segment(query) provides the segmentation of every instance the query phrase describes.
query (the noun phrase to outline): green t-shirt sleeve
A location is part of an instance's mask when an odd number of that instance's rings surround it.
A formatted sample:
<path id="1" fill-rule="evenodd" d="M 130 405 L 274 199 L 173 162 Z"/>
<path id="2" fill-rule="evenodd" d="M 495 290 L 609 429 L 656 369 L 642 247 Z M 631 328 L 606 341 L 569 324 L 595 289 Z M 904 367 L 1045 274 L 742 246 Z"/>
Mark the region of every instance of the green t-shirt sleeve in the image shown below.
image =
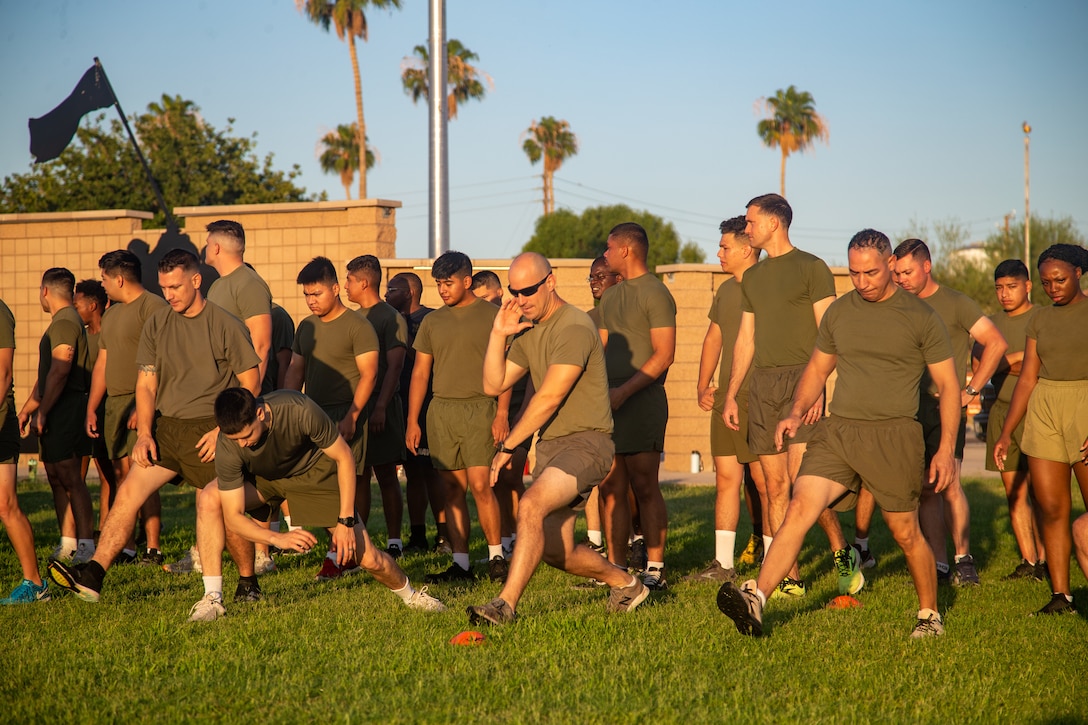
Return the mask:
<path id="1" fill-rule="evenodd" d="M 221 490 L 235 490 L 244 486 L 244 474 L 242 461 L 239 455 L 238 444 L 228 438 L 221 431 L 218 435 L 216 447 L 215 468 L 218 481 L 218 485 Z"/>
<path id="2" fill-rule="evenodd" d="M 820 351 L 830 355 L 837 355 L 837 350 L 834 337 L 835 324 L 838 314 L 835 302 L 828 309 L 824 315 L 818 328 L 816 340 L 816 346 Z"/>
<path id="3" fill-rule="evenodd" d="M 665 287 L 662 285 L 651 288 L 654 292 L 646 297 L 646 314 L 650 329 L 665 328 L 676 328 L 676 308 L 674 299 Z"/>
<path id="4" fill-rule="evenodd" d="M 353 356 L 358 356 L 369 352 L 378 351 L 380 348 L 377 334 L 373 326 L 365 317 L 360 314 L 356 313 L 358 318 L 357 323 L 351 326 Z"/>
<path id="5" fill-rule="evenodd" d="M 947 329 L 936 312 L 932 311 L 924 319 L 922 327 L 922 348 L 923 358 L 927 366 L 953 357 L 953 353 L 950 339 Z"/>
<path id="6" fill-rule="evenodd" d="M 817 259 L 807 266 L 809 276 L 810 302 L 815 303 L 828 297 L 834 297 L 836 294 L 834 277 L 829 268 L 822 260 Z"/>
<path id="7" fill-rule="evenodd" d="M 433 355 L 433 348 L 431 342 L 431 336 L 430 332 L 431 324 L 430 316 L 428 314 L 421 322 L 413 343 L 413 349 L 428 355 Z"/>
<path id="8" fill-rule="evenodd" d="M 570 325 L 564 330 L 562 335 L 554 336 L 552 340 L 552 348 L 548 352 L 548 364 L 553 365 L 557 364 L 578 366 L 584 369 L 587 365 L 594 341 L 592 331 L 579 325 Z"/>
<path id="9" fill-rule="evenodd" d="M 401 314 L 397 313 L 394 316 L 395 324 L 394 341 L 390 345 L 390 349 L 397 347 L 403 347 L 407 348 L 408 344 L 408 333 L 407 322 Z"/>
<path id="10" fill-rule="evenodd" d="M 315 445 L 324 450 L 333 445 L 339 436 L 337 425 L 312 399 L 306 398 L 305 403 L 305 412 L 311 439 Z"/>
<path id="11" fill-rule="evenodd" d="M 222 326 L 222 331 L 227 358 L 235 375 L 257 367 L 261 362 L 255 351 L 248 330 L 240 320 L 234 320 L 228 315 L 219 316 L 219 322 Z"/>
<path id="12" fill-rule="evenodd" d="M 49 334 L 50 340 L 50 349 L 53 350 L 62 345 L 67 345 L 75 349 L 77 348 L 79 339 L 83 332 L 83 328 L 71 320 L 57 318 L 51 326 Z"/>
<path id="13" fill-rule="evenodd" d="M 15 330 L 15 319 L 13 314 L 10 309 L 3 300 L 0 300 L 0 348 L 5 349 L 16 349 Z"/>
<path id="14" fill-rule="evenodd" d="M 985 315 L 976 301 L 965 295 L 957 296 L 958 303 L 956 307 L 957 323 L 965 330 L 969 330 Z"/>

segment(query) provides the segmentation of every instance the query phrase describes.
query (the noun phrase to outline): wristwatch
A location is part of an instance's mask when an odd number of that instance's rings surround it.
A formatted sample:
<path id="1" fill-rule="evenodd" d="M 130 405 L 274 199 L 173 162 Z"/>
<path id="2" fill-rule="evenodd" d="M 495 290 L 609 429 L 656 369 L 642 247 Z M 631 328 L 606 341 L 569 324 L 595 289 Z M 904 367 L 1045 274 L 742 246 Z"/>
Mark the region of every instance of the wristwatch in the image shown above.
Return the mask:
<path id="1" fill-rule="evenodd" d="M 499 452 L 501 453 L 513 455 L 516 451 L 516 448 L 514 449 L 507 448 L 505 445 L 505 441 L 499 443 L 497 447 Z"/>
<path id="2" fill-rule="evenodd" d="M 350 516 L 348 517 L 338 517 L 337 522 L 349 528 L 353 528 L 356 522 L 354 516 Z"/>
<path id="3" fill-rule="evenodd" d="M 969 396 L 975 397 L 980 395 L 980 391 L 976 390 L 969 384 L 965 389 Z"/>

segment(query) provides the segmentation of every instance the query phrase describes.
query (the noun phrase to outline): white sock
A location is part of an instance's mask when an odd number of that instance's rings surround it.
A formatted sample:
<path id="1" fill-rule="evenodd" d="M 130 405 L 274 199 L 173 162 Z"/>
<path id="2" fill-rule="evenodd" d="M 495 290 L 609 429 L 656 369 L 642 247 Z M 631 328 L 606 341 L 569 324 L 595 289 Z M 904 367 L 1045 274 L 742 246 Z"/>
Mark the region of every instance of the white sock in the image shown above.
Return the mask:
<path id="1" fill-rule="evenodd" d="M 77 548 L 83 548 L 87 551 L 94 552 L 96 548 L 93 538 L 87 539 L 78 539 Z"/>
<path id="2" fill-rule="evenodd" d="M 77 548 L 77 541 L 75 537 L 66 537 L 62 536 L 60 540 L 61 551 L 75 552 Z"/>
<path id="3" fill-rule="evenodd" d="M 970 555 L 955 555 L 954 559 L 955 563 L 959 564 L 961 560 L 965 559 L 965 558 Z"/>
<path id="4" fill-rule="evenodd" d="M 755 592 L 760 600 L 762 609 L 766 607 L 766 601 L 767 603 L 766 597 L 761 590 L 756 587 Z"/>
<path id="5" fill-rule="evenodd" d="M 488 559 L 490 560 L 496 557 L 502 558 L 504 557 L 502 544 L 501 543 L 498 545 L 492 545 L 488 544 Z"/>
<path id="6" fill-rule="evenodd" d="M 387 546 L 396 546 L 403 549 L 403 544 L 402 539 L 398 538 L 390 538 L 387 542 Z"/>
<path id="7" fill-rule="evenodd" d="M 855 545 L 863 551 L 869 550 L 869 541 L 868 537 L 864 538 L 856 537 L 855 540 Z"/>
<path id="8" fill-rule="evenodd" d="M 513 540 L 513 536 L 505 536 L 501 538 L 501 549 L 506 550 L 510 550 L 512 545 Z"/>
<path id="9" fill-rule="evenodd" d="M 470 568 L 469 554 L 467 552 L 461 553 L 454 552 L 453 557 L 453 563 L 468 571 Z"/>
<path id="10" fill-rule="evenodd" d="M 715 557 L 719 564 L 725 569 L 734 569 L 734 551 L 736 539 L 736 532 L 725 530 L 715 530 Z"/>
<path id="11" fill-rule="evenodd" d="M 587 537 L 590 542 L 596 546 L 601 546 L 603 542 L 602 532 L 598 530 L 587 530 Z"/>
<path id="12" fill-rule="evenodd" d="M 216 593 L 222 598 L 223 588 L 223 577 L 221 576 L 202 576 L 204 586 L 205 594 Z"/>
<path id="13" fill-rule="evenodd" d="M 665 567 L 664 562 L 647 561 L 647 571 L 654 569 L 664 570 Z"/>
<path id="14" fill-rule="evenodd" d="M 410 580 L 406 580 L 405 585 L 399 589 L 390 590 L 403 600 L 406 604 L 415 593 L 415 591 L 411 585 Z"/>
<path id="15" fill-rule="evenodd" d="M 135 557 L 136 553 L 136 549 L 124 548 L 123 551 L 124 554 Z"/>
<path id="16" fill-rule="evenodd" d="M 773 536 L 763 535 L 762 538 L 764 546 L 764 557 L 769 550 L 772 542 L 773 542 Z"/>
<path id="17" fill-rule="evenodd" d="M 642 534 L 632 535 L 630 542 L 633 543 L 640 540 L 644 540 L 644 535 Z"/>

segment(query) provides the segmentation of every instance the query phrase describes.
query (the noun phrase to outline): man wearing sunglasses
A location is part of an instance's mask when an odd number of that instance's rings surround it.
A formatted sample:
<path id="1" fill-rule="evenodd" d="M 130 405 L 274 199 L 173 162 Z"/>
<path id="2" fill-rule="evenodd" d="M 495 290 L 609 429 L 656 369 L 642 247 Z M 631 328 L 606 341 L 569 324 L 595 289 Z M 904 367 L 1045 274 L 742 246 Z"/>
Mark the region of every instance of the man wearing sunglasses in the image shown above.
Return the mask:
<path id="1" fill-rule="evenodd" d="M 574 524 L 577 511 L 608 471 L 613 455 L 608 383 L 601 341 L 587 315 L 559 298 L 549 262 L 537 253 L 525 253 L 514 259 L 509 274 L 511 299 L 502 306 L 491 330 L 484 362 L 483 386 L 486 393 L 500 395 L 529 372 L 536 390 L 524 413 L 499 446 L 489 469 L 492 484 L 513 454 L 512 444 L 540 430 L 534 481 L 521 501 L 518 519 L 518 542 L 508 576 L 499 596 L 484 605 L 467 607 L 470 622 L 501 625 L 514 620 L 517 603 L 541 559 L 556 568 L 611 585 L 608 611 L 630 612 L 648 597 L 648 588 L 624 569 L 609 563 L 587 545 L 574 543 Z M 507 339 L 515 336 L 507 354 Z"/>

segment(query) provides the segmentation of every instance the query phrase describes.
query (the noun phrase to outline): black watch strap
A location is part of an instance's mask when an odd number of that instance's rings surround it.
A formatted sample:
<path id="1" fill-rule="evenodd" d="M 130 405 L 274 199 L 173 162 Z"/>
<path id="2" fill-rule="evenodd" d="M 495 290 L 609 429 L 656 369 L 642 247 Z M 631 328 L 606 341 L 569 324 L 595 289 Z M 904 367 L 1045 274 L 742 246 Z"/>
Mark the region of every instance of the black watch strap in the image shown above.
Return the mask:
<path id="1" fill-rule="evenodd" d="M 516 448 L 512 449 L 505 446 L 505 441 L 499 443 L 498 448 L 500 453 L 508 454 L 512 455 L 516 452 Z"/>
<path id="2" fill-rule="evenodd" d="M 337 522 L 349 528 L 353 528 L 356 522 L 354 516 L 350 516 L 348 517 L 338 517 Z"/>

